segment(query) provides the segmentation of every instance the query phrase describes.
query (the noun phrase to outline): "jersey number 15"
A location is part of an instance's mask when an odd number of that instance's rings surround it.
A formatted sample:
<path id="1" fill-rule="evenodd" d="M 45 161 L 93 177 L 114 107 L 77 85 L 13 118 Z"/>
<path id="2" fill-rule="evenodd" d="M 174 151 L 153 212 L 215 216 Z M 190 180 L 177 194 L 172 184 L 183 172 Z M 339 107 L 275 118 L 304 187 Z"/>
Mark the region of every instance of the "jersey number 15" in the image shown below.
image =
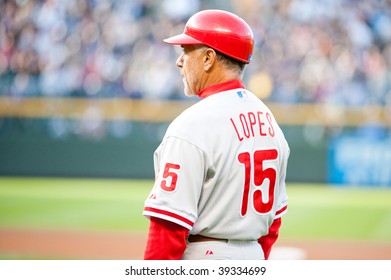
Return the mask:
<path id="1" fill-rule="evenodd" d="M 253 182 L 256 188 L 262 185 L 267 178 L 269 182 L 268 193 L 268 198 L 265 202 L 263 198 L 264 194 L 262 189 L 258 188 L 254 191 L 252 197 L 253 209 L 260 214 L 266 214 L 272 210 L 274 201 L 274 189 L 275 189 L 277 173 L 275 168 L 271 167 L 264 169 L 264 161 L 272 160 L 276 160 L 278 156 L 278 153 L 276 149 L 269 149 L 265 150 L 259 150 L 255 151 L 252 158 L 250 152 L 243 152 L 238 155 L 238 159 L 239 163 L 243 164 L 245 169 L 245 176 L 243 196 L 242 198 L 241 215 L 245 216 L 248 210 L 248 206 L 250 198 L 251 175 L 253 172 Z M 252 173 L 252 167 L 254 170 Z"/>

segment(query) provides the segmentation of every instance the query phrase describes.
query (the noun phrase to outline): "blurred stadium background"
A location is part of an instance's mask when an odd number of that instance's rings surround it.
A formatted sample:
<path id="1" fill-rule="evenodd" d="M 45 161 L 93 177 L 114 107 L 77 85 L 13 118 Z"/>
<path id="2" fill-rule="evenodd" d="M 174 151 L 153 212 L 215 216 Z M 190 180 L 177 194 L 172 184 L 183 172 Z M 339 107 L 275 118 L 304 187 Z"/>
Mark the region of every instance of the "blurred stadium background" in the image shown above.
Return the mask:
<path id="1" fill-rule="evenodd" d="M 38 235 L 36 229 L 122 232 L 125 236 L 134 231 L 143 236 L 148 225 L 141 215 L 143 201 L 150 188 L 153 175 L 152 155 L 172 119 L 196 100 L 184 97 L 182 82 L 175 64 L 177 50 L 161 42 L 163 38 L 181 32 L 189 16 L 201 9 L 224 9 L 242 16 L 253 28 L 256 42 L 253 60 L 245 70 L 244 83 L 271 107 L 285 134 L 291 148 L 287 179 L 291 202 L 285 228 L 282 232 L 282 245 L 296 245 L 298 238 L 327 240 L 340 238 L 345 244 L 353 240 L 375 243 L 391 260 L 391 2 L 384 0 L 357 1 L 351 0 L 229 0 L 131 0 L 1 0 L 0 8 L 0 258 L 73 257 L 71 253 L 61 256 L 48 251 L 44 255 L 30 248 L 36 240 L 13 240 L 29 249 L 12 247 L 8 235 L 16 237 L 23 232 L 31 238 Z M 125 256 L 114 252 L 106 258 L 121 258 Z M 125 238 L 121 247 L 127 248 L 129 240 Z M 94 257 L 90 255 L 74 255 L 74 257 Z M 53 244 L 62 243 L 54 238 Z M 100 258 L 108 251 L 102 250 Z"/>

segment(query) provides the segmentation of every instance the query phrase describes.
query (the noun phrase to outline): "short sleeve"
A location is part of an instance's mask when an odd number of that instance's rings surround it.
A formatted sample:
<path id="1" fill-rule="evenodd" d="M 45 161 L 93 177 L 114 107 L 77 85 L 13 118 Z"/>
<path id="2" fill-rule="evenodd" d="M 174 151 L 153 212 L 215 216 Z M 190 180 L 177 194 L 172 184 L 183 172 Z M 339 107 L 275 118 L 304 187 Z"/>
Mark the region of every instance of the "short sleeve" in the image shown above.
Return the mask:
<path id="1" fill-rule="evenodd" d="M 145 202 L 143 214 L 147 217 L 155 217 L 170 221 L 180 225 L 190 230 L 192 229 L 197 218 L 197 207 L 205 175 L 205 163 L 203 153 L 199 148 L 186 140 L 175 137 L 169 137 L 164 139 L 161 145 L 156 152 L 155 169 L 157 172 L 153 188 Z"/>

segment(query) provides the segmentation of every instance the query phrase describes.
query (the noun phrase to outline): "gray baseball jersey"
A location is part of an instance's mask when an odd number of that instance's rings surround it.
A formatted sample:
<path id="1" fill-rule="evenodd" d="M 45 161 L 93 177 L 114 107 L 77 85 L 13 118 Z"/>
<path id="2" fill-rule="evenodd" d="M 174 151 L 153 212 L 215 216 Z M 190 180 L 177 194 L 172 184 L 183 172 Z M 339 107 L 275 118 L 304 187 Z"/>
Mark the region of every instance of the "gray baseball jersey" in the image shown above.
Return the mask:
<path id="1" fill-rule="evenodd" d="M 240 240 L 256 240 L 267 233 L 272 221 L 286 213 L 288 200 L 286 192 L 285 179 L 289 148 L 284 136 L 272 113 L 259 98 L 244 88 L 239 87 L 220 92 L 206 97 L 186 110 L 171 123 L 160 145 L 154 153 L 155 182 L 151 192 L 145 202 L 144 215 L 158 217 L 178 224 L 190 230 L 190 234 L 198 234 L 218 238 Z"/>

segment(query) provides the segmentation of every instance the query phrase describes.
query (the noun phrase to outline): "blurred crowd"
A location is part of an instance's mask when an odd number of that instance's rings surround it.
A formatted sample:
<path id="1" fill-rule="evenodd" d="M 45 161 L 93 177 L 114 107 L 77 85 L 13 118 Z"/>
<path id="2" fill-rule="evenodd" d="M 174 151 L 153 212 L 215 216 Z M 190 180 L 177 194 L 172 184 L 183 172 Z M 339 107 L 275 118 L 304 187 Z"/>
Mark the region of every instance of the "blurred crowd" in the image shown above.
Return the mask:
<path id="1" fill-rule="evenodd" d="M 262 99 L 275 102 L 292 103 L 302 102 L 353 105 L 359 106 L 371 104 L 391 106 L 391 0 L 369 0 L 365 1 L 343 0 L 175 0 L 0 0 L 0 95 L 7 96 L 89 97 L 93 98 L 120 97 L 154 99 L 184 99 L 182 80 L 175 65 L 178 49 L 165 45 L 162 41 L 165 37 L 182 32 L 187 19 L 194 13 L 202 9 L 223 9 L 231 11 L 243 17 L 252 27 L 256 42 L 253 58 L 245 71 L 244 81 Z"/>

